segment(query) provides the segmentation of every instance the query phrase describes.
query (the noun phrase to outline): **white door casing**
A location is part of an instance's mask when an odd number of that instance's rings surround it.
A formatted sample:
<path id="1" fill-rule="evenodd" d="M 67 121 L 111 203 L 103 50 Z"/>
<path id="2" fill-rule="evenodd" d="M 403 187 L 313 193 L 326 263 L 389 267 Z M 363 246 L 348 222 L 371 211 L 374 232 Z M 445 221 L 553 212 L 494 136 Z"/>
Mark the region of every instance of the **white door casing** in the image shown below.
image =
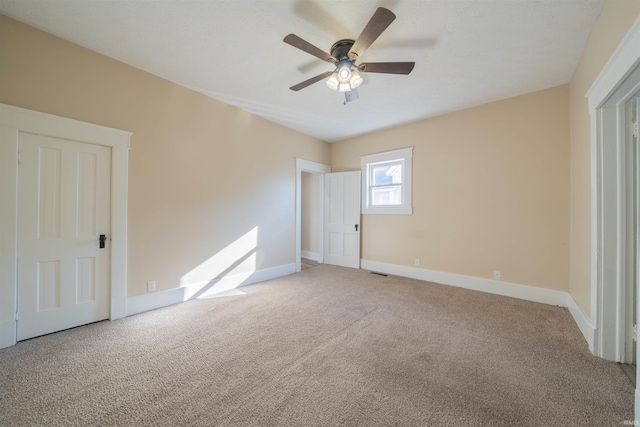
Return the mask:
<path id="1" fill-rule="evenodd" d="M 638 231 L 640 226 L 640 154 L 638 142 L 638 123 L 640 123 L 640 92 L 627 102 L 626 109 L 626 125 L 627 130 L 625 151 L 627 175 L 626 190 L 626 238 L 626 270 L 625 275 L 626 283 L 625 298 L 626 302 L 625 311 L 625 348 L 624 363 L 636 365 L 637 296 L 640 261 L 638 257 L 640 245 L 640 235 Z"/>
<path id="2" fill-rule="evenodd" d="M 353 268 L 360 268 L 360 232 L 361 228 L 360 217 L 361 189 L 361 171 L 355 171 L 325 174 L 325 184 L 324 263 Z"/>
<path id="3" fill-rule="evenodd" d="M 627 270 L 626 261 L 626 178 L 628 173 L 624 156 L 625 114 L 624 104 L 640 89 L 640 17 L 638 17 L 594 82 L 587 94 L 591 119 L 591 294 L 590 330 L 585 334 L 591 351 L 596 355 L 611 360 L 624 361 L 626 293 L 625 274 Z M 635 389 L 635 422 L 640 421 L 640 389 Z M 636 349 L 640 348 L 640 342 L 636 342 Z"/>
<path id="4" fill-rule="evenodd" d="M 108 238 L 110 234 L 110 214 L 111 148 L 103 146 L 21 132 L 19 140 L 18 193 L 18 304 L 17 339 L 21 340 L 109 318 L 109 261 Z M 105 247 L 100 249 L 100 235 L 106 235 Z"/>
<path id="5" fill-rule="evenodd" d="M 591 120 L 591 304 L 590 322 L 593 336 L 586 335 L 592 353 L 605 359 L 622 362 L 625 356 L 625 346 L 626 254 L 627 235 L 626 212 L 627 195 L 626 190 L 628 169 L 626 162 L 626 112 L 625 105 L 640 88 L 640 17 L 633 25 L 587 93 Z"/>
<path id="6" fill-rule="evenodd" d="M 15 345 L 17 334 L 16 312 L 17 314 L 18 254 L 18 145 L 21 133 L 28 133 L 90 143 L 111 148 L 111 238 L 107 247 L 110 254 L 111 267 L 109 276 L 110 292 L 110 320 L 126 317 L 127 311 L 127 213 L 128 161 L 131 133 L 124 131 L 4 104 L 0 104 L 0 348 Z"/>

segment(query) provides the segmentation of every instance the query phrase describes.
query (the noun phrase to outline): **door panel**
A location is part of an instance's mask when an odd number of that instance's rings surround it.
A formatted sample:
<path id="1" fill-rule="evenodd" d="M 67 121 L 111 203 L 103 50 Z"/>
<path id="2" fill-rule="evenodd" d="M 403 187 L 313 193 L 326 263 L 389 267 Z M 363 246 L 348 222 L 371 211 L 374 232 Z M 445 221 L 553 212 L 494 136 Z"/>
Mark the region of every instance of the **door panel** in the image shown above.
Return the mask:
<path id="1" fill-rule="evenodd" d="M 325 263 L 354 268 L 360 268 L 360 191 L 361 187 L 360 176 L 360 171 L 352 172 L 330 173 L 325 174 Z"/>
<path id="2" fill-rule="evenodd" d="M 29 338 L 109 318 L 109 279 L 110 253 L 108 248 L 99 249 L 99 234 L 109 235 L 110 213 L 111 148 L 32 134 L 21 134 L 19 142 L 20 161 L 18 180 L 18 318 L 17 327 L 18 341 Z"/>

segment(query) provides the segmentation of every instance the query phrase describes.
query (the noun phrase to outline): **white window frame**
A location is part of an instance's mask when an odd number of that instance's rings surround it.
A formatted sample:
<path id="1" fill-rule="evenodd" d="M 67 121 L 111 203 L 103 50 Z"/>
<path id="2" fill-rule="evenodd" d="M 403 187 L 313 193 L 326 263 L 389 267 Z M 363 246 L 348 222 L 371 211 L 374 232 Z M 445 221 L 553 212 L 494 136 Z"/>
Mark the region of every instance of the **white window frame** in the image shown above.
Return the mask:
<path id="1" fill-rule="evenodd" d="M 412 159 L 413 147 L 409 147 L 402 149 L 368 155 L 361 156 L 362 184 L 362 214 L 382 214 L 413 215 L 412 202 Z M 379 163 L 398 162 L 402 163 L 402 204 L 390 206 L 371 206 L 371 169 Z"/>

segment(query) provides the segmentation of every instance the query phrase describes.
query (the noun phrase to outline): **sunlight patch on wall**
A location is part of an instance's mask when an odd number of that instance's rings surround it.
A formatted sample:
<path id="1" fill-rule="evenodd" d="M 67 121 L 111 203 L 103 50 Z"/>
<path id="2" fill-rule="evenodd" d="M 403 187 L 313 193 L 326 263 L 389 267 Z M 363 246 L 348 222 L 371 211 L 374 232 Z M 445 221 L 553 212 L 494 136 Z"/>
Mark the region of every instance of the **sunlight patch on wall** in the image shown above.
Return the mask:
<path id="1" fill-rule="evenodd" d="M 185 295 L 186 299 L 201 297 L 232 290 L 244 284 L 256 270 L 257 262 L 256 252 L 258 240 L 258 226 L 252 229 L 181 277 L 180 286 L 185 288 Z"/>

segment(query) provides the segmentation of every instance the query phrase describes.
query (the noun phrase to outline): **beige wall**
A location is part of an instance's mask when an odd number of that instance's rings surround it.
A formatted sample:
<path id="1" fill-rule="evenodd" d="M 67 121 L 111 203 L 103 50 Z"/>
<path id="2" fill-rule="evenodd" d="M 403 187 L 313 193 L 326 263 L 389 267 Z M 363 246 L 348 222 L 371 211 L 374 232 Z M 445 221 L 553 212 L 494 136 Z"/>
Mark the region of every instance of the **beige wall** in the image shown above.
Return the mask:
<path id="1" fill-rule="evenodd" d="M 411 266 L 415 258 L 421 258 L 422 268 L 490 278 L 493 270 L 502 270 L 502 280 L 570 292 L 587 317 L 590 303 L 590 199 L 589 116 L 584 95 L 640 11 L 639 0 L 610 0 L 601 14 L 569 86 L 563 86 L 441 116 L 328 145 L 27 26 L 0 15 L 0 102 L 134 132 L 129 171 L 129 296 L 144 293 L 147 280 L 156 279 L 160 290 L 177 286 L 181 278 L 211 256 L 219 254 L 249 231 L 256 230 L 254 268 L 265 268 L 294 262 L 294 156 L 333 165 L 335 171 L 359 169 L 359 156 L 414 145 L 414 216 L 364 216 L 362 258 Z"/>
<path id="2" fill-rule="evenodd" d="M 590 36 L 589 40 L 570 84 L 570 112 L 571 170 L 571 247 L 570 270 L 570 293 L 587 318 L 590 317 L 591 245 L 590 240 L 591 209 L 590 186 L 591 179 L 590 170 L 590 120 L 586 93 L 616 48 L 640 14 L 640 0 L 609 0 L 605 6 Z"/>
<path id="3" fill-rule="evenodd" d="M 415 145 L 413 156 L 413 216 L 363 215 L 362 230 L 362 259 L 413 267 L 415 258 L 421 259 L 421 268 L 484 278 L 493 278 L 493 270 L 500 270 L 504 281 L 568 292 L 569 278 L 569 89 L 566 85 L 477 107 L 331 144 L 333 171 L 355 170 L 360 168 L 359 156 Z"/>
<path id="4" fill-rule="evenodd" d="M 317 254 L 320 253 L 319 237 L 320 227 L 319 220 L 320 222 L 319 183 L 319 175 L 314 173 L 302 172 L 301 179 L 301 250 Z"/>
<path id="5" fill-rule="evenodd" d="M 294 263 L 295 249 L 294 234 L 295 156 L 326 164 L 330 159 L 330 149 L 327 143 L 308 137 L 192 91 L 4 17 L 0 15 L 0 102 L 133 132 L 129 171 L 129 217 L 128 296 L 146 293 L 146 280 L 156 279 L 158 289 L 177 287 L 184 276 L 212 256 L 218 256 L 216 263 L 221 272 L 242 260 L 248 260 L 237 269 L 236 273 Z"/>

